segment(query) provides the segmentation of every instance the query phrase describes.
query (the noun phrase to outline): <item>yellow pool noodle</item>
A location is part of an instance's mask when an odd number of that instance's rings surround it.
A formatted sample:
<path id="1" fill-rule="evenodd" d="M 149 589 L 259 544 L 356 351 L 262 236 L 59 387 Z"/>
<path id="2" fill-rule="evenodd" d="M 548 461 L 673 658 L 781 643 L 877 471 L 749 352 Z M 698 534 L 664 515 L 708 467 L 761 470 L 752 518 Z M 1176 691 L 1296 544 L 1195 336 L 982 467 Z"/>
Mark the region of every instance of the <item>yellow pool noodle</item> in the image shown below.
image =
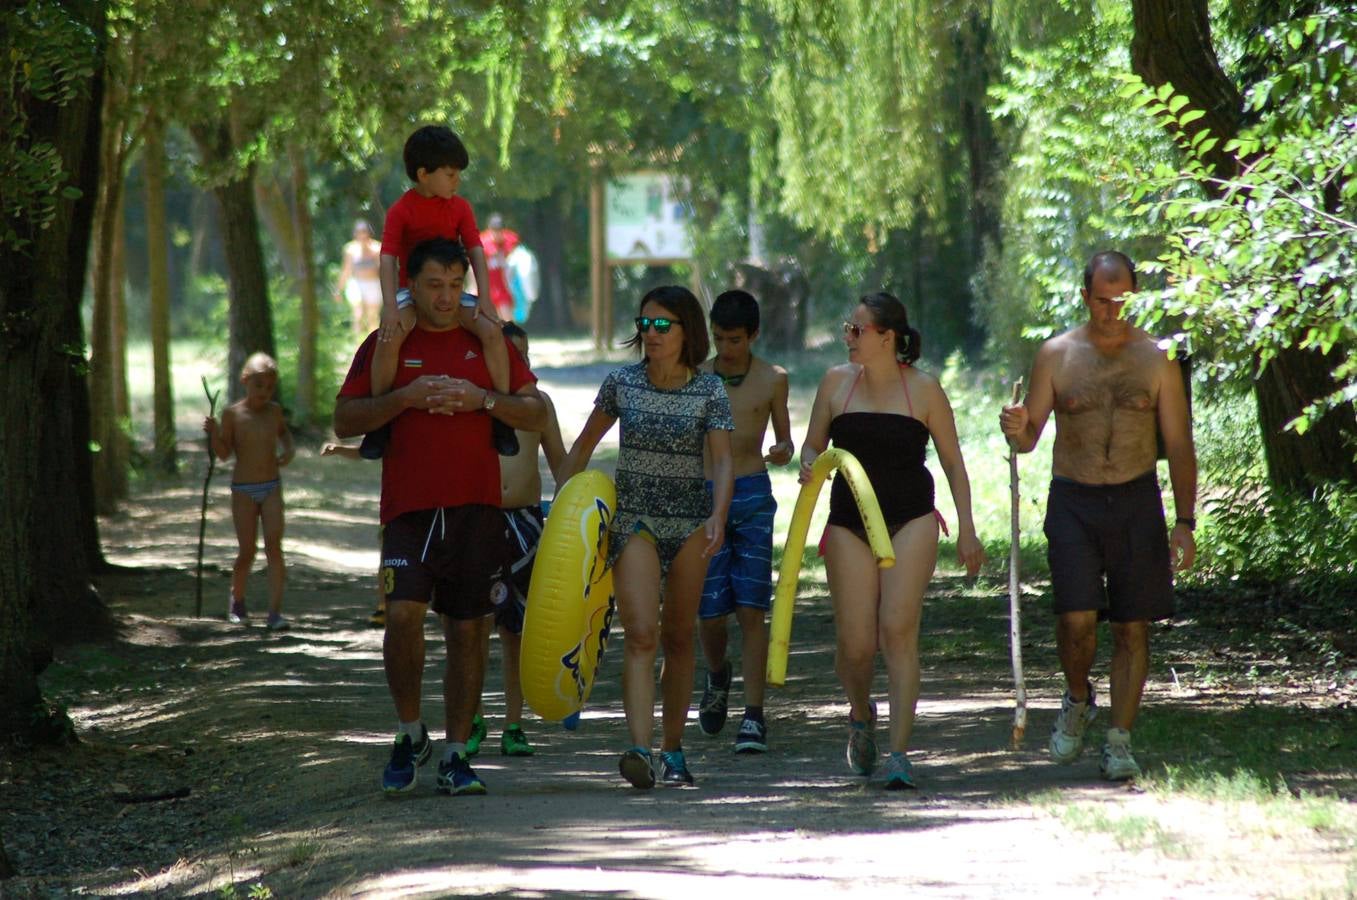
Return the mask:
<path id="1" fill-rule="evenodd" d="M 837 469 L 847 481 L 863 520 L 870 548 L 880 568 L 891 568 L 895 561 L 894 550 L 872 485 L 857 459 L 842 448 L 832 448 L 819 455 L 813 464 L 811 480 L 801 487 L 790 523 L 773 601 L 767 667 L 767 683 L 778 687 L 785 683 L 792 619 L 801 562 L 811 517 L 822 486 L 829 473 Z"/>

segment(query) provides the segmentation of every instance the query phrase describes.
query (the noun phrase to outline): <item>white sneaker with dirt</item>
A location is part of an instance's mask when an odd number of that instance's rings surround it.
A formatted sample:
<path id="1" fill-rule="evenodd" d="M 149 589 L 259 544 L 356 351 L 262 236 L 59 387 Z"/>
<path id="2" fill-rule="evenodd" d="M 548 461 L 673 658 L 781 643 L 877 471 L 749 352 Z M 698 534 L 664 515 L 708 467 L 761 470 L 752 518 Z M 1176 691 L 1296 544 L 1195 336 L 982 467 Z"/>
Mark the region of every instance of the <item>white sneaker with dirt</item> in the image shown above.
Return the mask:
<path id="1" fill-rule="evenodd" d="M 1129 731 L 1117 728 L 1109 728 L 1106 735 L 1106 742 L 1103 747 L 1100 768 L 1103 779 L 1115 782 L 1133 780 L 1141 776 L 1141 771 L 1131 752 Z"/>
<path id="2" fill-rule="evenodd" d="M 1053 727 L 1049 743 L 1049 752 L 1052 759 L 1059 764 L 1069 764 L 1076 760 L 1082 752 L 1084 734 L 1088 726 L 1096 717 L 1097 710 L 1094 693 L 1090 684 L 1086 701 L 1073 701 L 1067 690 L 1062 698 L 1061 710 Z"/>

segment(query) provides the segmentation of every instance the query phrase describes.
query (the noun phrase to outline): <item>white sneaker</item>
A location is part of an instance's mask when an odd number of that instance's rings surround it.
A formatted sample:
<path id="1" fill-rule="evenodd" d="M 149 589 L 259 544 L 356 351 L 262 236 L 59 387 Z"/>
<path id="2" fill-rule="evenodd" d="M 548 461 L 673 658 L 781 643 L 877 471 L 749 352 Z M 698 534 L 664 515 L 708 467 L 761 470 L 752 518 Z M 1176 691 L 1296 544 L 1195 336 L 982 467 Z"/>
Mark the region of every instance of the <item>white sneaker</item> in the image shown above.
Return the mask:
<path id="1" fill-rule="evenodd" d="M 1123 729 L 1111 728 L 1107 730 L 1106 741 L 1102 749 L 1100 769 L 1103 778 L 1109 781 L 1122 781 L 1133 780 L 1141 776 L 1141 771 L 1131 752 L 1130 743 L 1130 732 Z"/>
<path id="2" fill-rule="evenodd" d="M 1082 702 L 1075 702 L 1066 691 L 1063 696 L 1061 710 L 1053 727 L 1048 747 L 1050 755 L 1055 762 L 1062 764 L 1072 763 L 1082 753 L 1084 732 L 1096 717 L 1097 712 L 1094 693 L 1090 684 L 1087 699 Z"/>

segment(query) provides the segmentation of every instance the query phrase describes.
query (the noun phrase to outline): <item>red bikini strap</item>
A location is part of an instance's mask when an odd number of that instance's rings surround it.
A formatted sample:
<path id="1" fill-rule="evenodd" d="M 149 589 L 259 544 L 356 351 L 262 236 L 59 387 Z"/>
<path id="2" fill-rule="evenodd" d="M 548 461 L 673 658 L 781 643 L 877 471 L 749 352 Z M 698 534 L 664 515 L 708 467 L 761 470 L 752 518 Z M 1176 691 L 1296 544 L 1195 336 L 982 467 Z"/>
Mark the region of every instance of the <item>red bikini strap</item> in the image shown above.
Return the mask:
<path id="1" fill-rule="evenodd" d="M 911 418 L 915 418 L 913 409 L 905 377 L 904 371 L 908 366 L 908 364 L 900 364 L 900 373 Z"/>
<path id="2" fill-rule="evenodd" d="M 851 387 L 843 408 L 843 412 L 847 412 L 852 396 L 855 391 L 858 384 L 862 377 L 864 368 L 860 367 L 858 372 Z"/>

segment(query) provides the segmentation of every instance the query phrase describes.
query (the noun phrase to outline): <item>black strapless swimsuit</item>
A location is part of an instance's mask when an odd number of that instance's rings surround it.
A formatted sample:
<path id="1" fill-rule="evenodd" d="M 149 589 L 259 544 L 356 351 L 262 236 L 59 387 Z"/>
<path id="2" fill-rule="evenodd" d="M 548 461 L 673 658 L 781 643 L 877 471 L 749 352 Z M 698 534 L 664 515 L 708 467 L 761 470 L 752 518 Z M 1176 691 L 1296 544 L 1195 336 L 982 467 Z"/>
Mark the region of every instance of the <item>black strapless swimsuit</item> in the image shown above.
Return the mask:
<path id="1" fill-rule="evenodd" d="M 914 416 L 906 385 L 905 392 L 911 415 L 873 412 L 843 412 L 831 421 L 829 432 L 833 446 L 848 451 L 859 461 L 872 484 L 887 528 L 892 536 L 910 520 L 934 512 L 935 491 L 932 476 L 925 464 L 927 446 L 931 436 L 926 426 Z M 865 528 L 850 489 L 844 479 L 836 478 L 832 484 L 828 524 L 847 528 L 865 540 Z M 845 402 L 845 410 L 862 375 L 860 370 Z"/>

